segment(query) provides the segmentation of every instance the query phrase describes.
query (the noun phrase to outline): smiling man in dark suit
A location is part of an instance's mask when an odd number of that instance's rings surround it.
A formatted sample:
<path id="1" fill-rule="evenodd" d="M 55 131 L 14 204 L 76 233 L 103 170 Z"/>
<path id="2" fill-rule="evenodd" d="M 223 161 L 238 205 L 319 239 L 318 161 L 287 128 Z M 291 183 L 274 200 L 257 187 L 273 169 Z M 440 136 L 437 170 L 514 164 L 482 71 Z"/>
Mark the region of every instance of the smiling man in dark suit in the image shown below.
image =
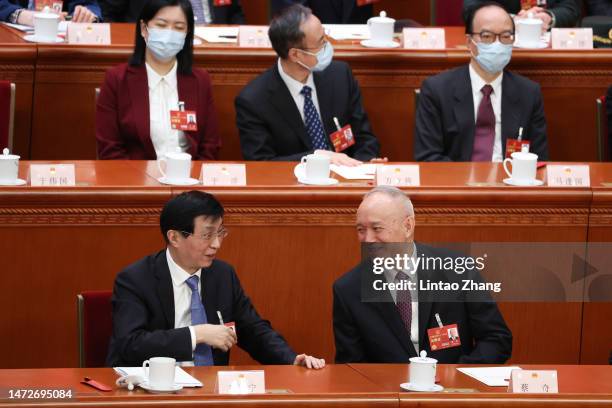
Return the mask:
<path id="1" fill-rule="evenodd" d="M 367 4 L 359 5 L 356 0 L 271 0 L 272 15 L 277 15 L 284 9 L 294 4 L 300 4 L 310 8 L 317 17 L 325 24 L 365 24 L 369 18 L 373 15 L 373 3 L 377 1 L 372 1 Z"/>
<path id="2" fill-rule="evenodd" d="M 216 0 L 191 0 L 192 6 L 194 10 L 195 24 L 202 24 L 208 23 L 219 24 L 245 24 L 245 17 L 241 5 L 240 0 L 231 0 L 230 4 L 216 5 Z M 139 17 L 146 0 L 98 0 L 102 9 L 105 21 L 112 22 L 135 22 Z M 197 13 L 202 10 L 201 14 Z"/>
<path id="3" fill-rule="evenodd" d="M 375 279 L 408 287 L 405 282 L 446 280 L 452 282 L 469 277 L 480 282 L 479 274 L 466 271 L 445 273 L 434 268 L 419 267 L 415 270 L 401 269 L 386 269 L 383 274 L 374 275 L 373 265 L 366 257 L 362 263 L 338 279 L 333 286 L 333 321 L 336 351 L 336 363 L 406 363 L 423 350 L 441 363 L 459 363 L 496 364 L 503 363 L 510 357 L 512 348 L 512 335 L 496 305 L 487 292 L 472 293 L 459 293 L 455 291 L 425 293 L 419 288 L 415 290 L 385 289 L 375 292 L 371 289 Z M 420 259 L 427 265 L 426 259 L 454 259 L 457 255 L 447 250 L 438 249 L 414 242 L 415 218 L 411 201 L 400 189 L 388 186 L 379 186 L 367 193 L 357 211 L 357 235 L 364 248 L 372 249 L 378 254 L 396 252 L 400 244 L 404 254 L 414 260 Z M 450 331 L 461 341 L 448 348 L 431 347 L 427 331 L 431 328 L 438 328 L 442 321 L 444 325 L 444 332 Z"/>
<path id="4" fill-rule="evenodd" d="M 343 62 L 333 61 L 333 47 L 327 40 L 322 26 L 318 18 L 312 14 L 311 10 L 300 5 L 295 5 L 286 9 L 271 22 L 269 33 L 270 40 L 279 58 L 274 67 L 263 73 L 244 88 L 235 100 L 237 123 L 244 160 L 298 161 L 302 156 L 315 152 L 328 155 L 333 164 L 355 165 L 376 158 L 379 151 L 379 144 L 373 133 L 366 113 L 362 105 L 360 88 L 348 65 Z M 340 126 L 350 125 L 356 143 L 340 152 L 333 151 L 330 135 L 337 130 L 334 118 L 338 120 Z"/>
<path id="5" fill-rule="evenodd" d="M 199 191 L 189 191 L 172 198 L 163 208 L 160 218 L 161 231 L 166 242 L 166 249 L 144 258 L 129 266 L 117 275 L 112 297 L 113 311 L 113 332 L 106 361 L 108 366 L 141 366 L 144 360 L 157 356 L 172 357 L 178 361 L 200 365 L 228 365 L 229 351 L 236 343 L 262 364 L 292 364 L 315 368 L 324 368 L 325 361 L 304 354 L 298 355 L 292 350 L 283 337 L 273 330 L 269 323 L 260 317 L 242 288 L 236 272 L 229 264 L 216 259 L 216 254 L 228 233 L 223 224 L 223 207 L 212 195 Z M 235 322 L 235 331 L 221 322 L 220 317 L 227 323 Z"/>
<path id="6" fill-rule="evenodd" d="M 423 82 L 415 119 L 414 153 L 416 161 L 501 161 L 505 158 L 507 139 L 516 139 L 521 134 L 523 140 L 530 141 L 530 152 L 537 154 L 540 160 L 548 160 L 548 153 L 545 116 L 540 86 L 529 79 L 505 70 L 511 58 L 515 29 L 513 21 L 506 11 L 494 2 L 488 2 L 474 9 L 466 21 L 466 32 L 467 44 L 471 57 L 470 63 L 428 78 Z"/>

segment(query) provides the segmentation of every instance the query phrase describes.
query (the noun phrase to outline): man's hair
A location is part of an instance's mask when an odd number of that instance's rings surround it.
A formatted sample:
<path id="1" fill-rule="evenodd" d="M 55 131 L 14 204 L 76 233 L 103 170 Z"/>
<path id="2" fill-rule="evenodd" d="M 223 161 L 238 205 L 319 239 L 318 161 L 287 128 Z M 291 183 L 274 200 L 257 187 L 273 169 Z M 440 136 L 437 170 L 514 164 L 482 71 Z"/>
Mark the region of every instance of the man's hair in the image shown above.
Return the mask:
<path id="1" fill-rule="evenodd" d="M 464 10 L 463 16 L 465 23 L 465 34 L 473 34 L 473 24 L 475 16 L 479 10 L 484 8 L 493 6 L 500 8 L 508 13 L 507 11 L 499 2 L 493 1 L 485 1 L 481 2 L 478 2 Z M 512 32 L 515 32 L 515 25 L 514 21 L 509 13 L 508 17 L 512 23 Z"/>
<path id="2" fill-rule="evenodd" d="M 189 191 L 182 193 L 168 201 L 162 210 L 160 217 L 160 226 L 162 234 L 167 244 L 168 243 L 167 232 L 170 230 L 182 231 L 184 233 L 193 233 L 194 229 L 194 220 L 200 216 L 210 217 L 214 222 L 224 215 L 224 209 L 220 202 L 211 194 L 200 191 Z"/>
<path id="3" fill-rule="evenodd" d="M 172 6 L 179 6 L 185 15 L 187 23 L 187 33 L 184 45 L 182 49 L 177 55 L 177 72 L 188 75 L 192 73 L 193 55 L 194 21 L 194 16 L 191 4 L 189 0 L 147 0 L 135 25 L 135 44 L 133 53 L 128 63 L 133 66 L 142 66 L 145 62 L 145 58 L 146 44 L 141 32 L 140 22 L 143 21 L 147 25 L 162 8 Z"/>
<path id="4" fill-rule="evenodd" d="M 406 194 L 396 187 L 392 186 L 382 185 L 374 188 L 365 194 L 363 198 L 364 200 L 370 196 L 376 194 L 383 194 L 395 200 L 400 204 L 401 204 L 405 211 L 408 216 L 414 216 L 414 210 L 413 205 L 410 199 Z"/>
<path id="5" fill-rule="evenodd" d="M 301 28 L 302 24 L 312 15 L 311 9 L 299 4 L 294 4 L 284 10 L 271 21 L 268 33 L 271 44 L 278 56 L 283 59 L 288 58 L 288 53 L 291 48 L 298 48 L 302 46 L 305 35 Z"/>

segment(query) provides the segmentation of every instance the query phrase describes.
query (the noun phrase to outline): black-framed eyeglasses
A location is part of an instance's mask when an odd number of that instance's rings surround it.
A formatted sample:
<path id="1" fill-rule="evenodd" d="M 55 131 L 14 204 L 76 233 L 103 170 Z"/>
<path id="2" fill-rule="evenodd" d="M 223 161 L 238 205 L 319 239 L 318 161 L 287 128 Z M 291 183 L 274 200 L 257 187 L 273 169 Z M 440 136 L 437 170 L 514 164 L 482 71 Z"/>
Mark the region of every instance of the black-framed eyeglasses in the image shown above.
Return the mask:
<path id="1" fill-rule="evenodd" d="M 180 231 L 186 238 L 191 235 L 200 240 L 207 242 L 211 241 L 217 238 L 221 240 L 225 239 L 228 236 L 229 232 L 226 228 L 222 228 L 217 231 L 212 231 L 197 235 L 193 233 L 188 232 L 184 231 Z"/>
<path id="2" fill-rule="evenodd" d="M 500 43 L 508 45 L 514 43 L 515 39 L 515 33 L 511 31 L 508 31 L 500 33 L 495 33 L 488 31 L 483 31 L 479 32 L 473 32 L 469 35 L 476 39 L 480 42 L 486 44 L 493 44 L 498 38 Z"/>

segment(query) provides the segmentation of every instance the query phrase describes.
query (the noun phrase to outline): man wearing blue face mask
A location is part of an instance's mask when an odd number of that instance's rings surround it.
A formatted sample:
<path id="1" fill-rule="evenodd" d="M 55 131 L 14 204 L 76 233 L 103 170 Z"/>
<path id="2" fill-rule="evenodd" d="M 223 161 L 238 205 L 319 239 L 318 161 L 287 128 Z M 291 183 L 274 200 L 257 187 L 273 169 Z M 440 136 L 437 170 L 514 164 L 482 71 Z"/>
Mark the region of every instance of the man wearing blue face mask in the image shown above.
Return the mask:
<path id="1" fill-rule="evenodd" d="M 270 23 L 269 34 L 271 42 L 279 58 L 274 66 L 247 85 L 235 100 L 237 120 L 243 156 L 247 160 L 299 161 L 302 156 L 315 152 L 329 156 L 332 164 L 355 166 L 364 161 L 378 160 L 379 144 L 371 129 L 369 121 L 362 105 L 359 86 L 346 63 L 333 61 L 333 46 L 327 41 L 321 21 L 307 7 L 295 5 L 286 9 Z M 342 127 L 351 126 L 354 143 L 350 146 L 338 147 L 332 134 L 337 131 L 336 121 Z"/>
<path id="2" fill-rule="evenodd" d="M 480 5 L 471 10 L 466 19 L 467 46 L 472 58 L 469 65 L 456 68 L 426 79 L 422 84 L 415 122 L 414 151 L 416 161 L 502 161 L 514 140 L 520 139 L 530 144 L 529 150 L 538 155 L 540 160 L 548 160 L 548 152 L 546 132 L 546 123 L 540 86 L 531 80 L 504 70 L 510 61 L 515 37 L 514 23 L 509 14 L 497 3 L 489 2 Z"/>

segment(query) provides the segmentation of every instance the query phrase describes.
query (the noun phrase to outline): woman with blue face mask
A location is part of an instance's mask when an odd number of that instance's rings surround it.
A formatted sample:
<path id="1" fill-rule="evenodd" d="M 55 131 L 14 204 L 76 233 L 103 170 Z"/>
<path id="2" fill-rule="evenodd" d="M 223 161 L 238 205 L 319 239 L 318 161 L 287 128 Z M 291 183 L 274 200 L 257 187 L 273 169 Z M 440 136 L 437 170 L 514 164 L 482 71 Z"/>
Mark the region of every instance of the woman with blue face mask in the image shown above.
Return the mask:
<path id="1" fill-rule="evenodd" d="M 189 153 L 196 160 L 213 160 L 217 158 L 220 143 L 215 106 L 213 102 L 211 82 L 208 73 L 192 66 L 193 54 L 194 18 L 190 0 L 151 0 L 146 3 L 136 24 L 135 48 L 129 62 L 108 70 L 97 101 L 96 118 L 96 135 L 99 159 L 129 159 L 154 160 L 163 156 L 167 153 L 179 151 Z"/>

